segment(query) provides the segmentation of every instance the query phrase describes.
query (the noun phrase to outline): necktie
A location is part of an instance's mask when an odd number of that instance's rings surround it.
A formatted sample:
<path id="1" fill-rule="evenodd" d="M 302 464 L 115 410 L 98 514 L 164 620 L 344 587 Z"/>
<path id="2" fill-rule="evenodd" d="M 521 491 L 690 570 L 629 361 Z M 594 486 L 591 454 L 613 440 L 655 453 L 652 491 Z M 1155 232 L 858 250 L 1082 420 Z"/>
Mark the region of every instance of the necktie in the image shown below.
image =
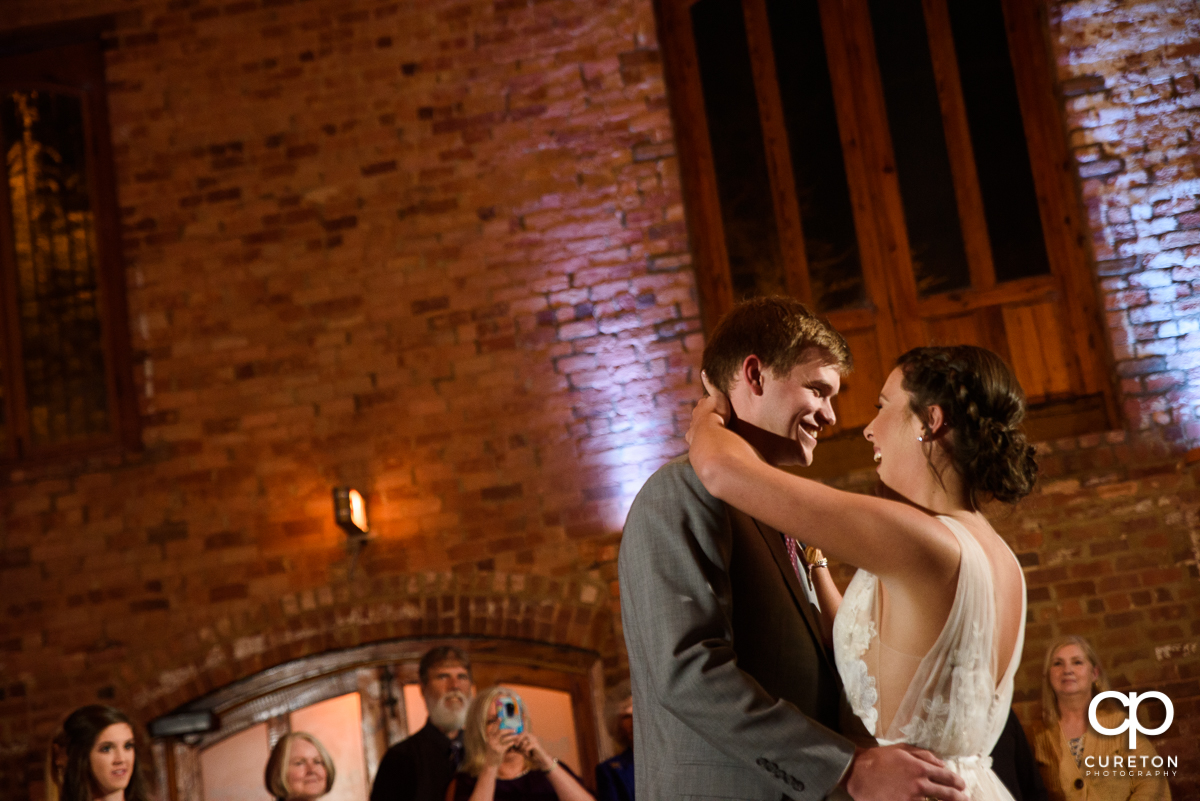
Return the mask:
<path id="1" fill-rule="evenodd" d="M 802 584 L 805 583 L 805 575 L 801 568 L 801 564 L 798 555 L 800 549 L 799 544 L 796 539 L 782 534 L 789 558 L 798 578 Z"/>

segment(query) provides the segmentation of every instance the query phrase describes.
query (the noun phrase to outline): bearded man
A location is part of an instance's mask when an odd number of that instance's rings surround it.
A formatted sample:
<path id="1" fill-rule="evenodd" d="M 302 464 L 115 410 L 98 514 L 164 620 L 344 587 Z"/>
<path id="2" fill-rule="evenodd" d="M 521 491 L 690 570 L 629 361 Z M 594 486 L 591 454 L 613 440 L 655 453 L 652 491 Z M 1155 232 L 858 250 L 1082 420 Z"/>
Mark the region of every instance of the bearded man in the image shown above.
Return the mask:
<path id="1" fill-rule="evenodd" d="M 438 646 L 426 653 L 419 664 L 419 681 L 428 712 L 428 720 L 421 730 L 390 748 L 382 759 L 372 787 L 370 801 L 443 801 L 447 788 L 457 769 L 462 756 L 462 730 L 469 703 L 475 692 L 469 658 L 463 651 L 452 646 Z"/>

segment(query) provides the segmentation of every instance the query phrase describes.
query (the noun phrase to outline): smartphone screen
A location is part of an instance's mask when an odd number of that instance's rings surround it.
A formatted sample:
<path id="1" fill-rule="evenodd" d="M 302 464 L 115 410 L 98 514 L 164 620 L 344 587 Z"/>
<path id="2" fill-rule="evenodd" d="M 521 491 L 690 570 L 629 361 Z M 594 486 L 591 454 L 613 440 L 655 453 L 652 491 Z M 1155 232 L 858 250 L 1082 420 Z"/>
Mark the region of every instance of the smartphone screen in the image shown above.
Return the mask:
<path id="1" fill-rule="evenodd" d="M 497 715 L 500 731 L 511 731 L 518 734 L 523 733 L 523 723 L 518 705 L 513 699 L 502 697 L 496 700 Z"/>

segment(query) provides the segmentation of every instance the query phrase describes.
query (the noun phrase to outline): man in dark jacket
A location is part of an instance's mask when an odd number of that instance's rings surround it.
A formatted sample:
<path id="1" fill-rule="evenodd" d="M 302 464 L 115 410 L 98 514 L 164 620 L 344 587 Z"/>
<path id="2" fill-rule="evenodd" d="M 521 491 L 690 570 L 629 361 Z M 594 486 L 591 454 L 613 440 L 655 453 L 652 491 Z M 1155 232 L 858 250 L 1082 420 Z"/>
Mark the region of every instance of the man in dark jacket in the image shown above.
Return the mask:
<path id="1" fill-rule="evenodd" d="M 432 649 L 420 660 L 419 671 L 421 689 L 429 714 L 428 720 L 422 729 L 389 749 L 382 759 L 372 787 L 370 801 L 443 801 L 446 790 L 462 758 L 462 730 L 469 702 L 475 693 L 469 659 L 463 651 L 452 646 L 440 646 Z"/>
<path id="2" fill-rule="evenodd" d="M 615 742 L 624 749 L 621 753 L 598 764 L 595 771 L 596 783 L 596 801 L 635 801 L 634 774 L 632 696 L 626 696 L 609 719 L 609 730 Z"/>

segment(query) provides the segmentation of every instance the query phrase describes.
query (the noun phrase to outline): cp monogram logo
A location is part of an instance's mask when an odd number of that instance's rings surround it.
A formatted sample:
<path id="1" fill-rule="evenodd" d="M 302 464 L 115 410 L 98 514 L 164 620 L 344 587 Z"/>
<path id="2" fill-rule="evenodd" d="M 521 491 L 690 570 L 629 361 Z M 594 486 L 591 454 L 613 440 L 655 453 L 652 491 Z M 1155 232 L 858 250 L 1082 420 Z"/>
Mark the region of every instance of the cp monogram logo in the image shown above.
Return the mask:
<path id="1" fill-rule="evenodd" d="M 1136 738 L 1139 731 L 1147 735 L 1156 735 L 1166 732 L 1173 720 L 1174 712 L 1172 702 L 1164 693 L 1153 691 L 1140 694 L 1131 692 L 1127 695 L 1114 691 L 1106 691 L 1095 696 L 1091 701 L 1088 712 L 1089 722 L 1098 733 L 1109 735 L 1119 734 L 1129 729 L 1128 743 L 1131 750 L 1136 749 Z M 1107 698 L 1114 698 L 1129 709 L 1127 720 L 1119 726 L 1111 729 L 1101 726 L 1096 715 L 1098 704 Z M 1159 698 L 1166 708 L 1165 720 L 1159 728 L 1150 730 L 1142 727 L 1137 716 L 1138 705 L 1146 698 Z"/>

